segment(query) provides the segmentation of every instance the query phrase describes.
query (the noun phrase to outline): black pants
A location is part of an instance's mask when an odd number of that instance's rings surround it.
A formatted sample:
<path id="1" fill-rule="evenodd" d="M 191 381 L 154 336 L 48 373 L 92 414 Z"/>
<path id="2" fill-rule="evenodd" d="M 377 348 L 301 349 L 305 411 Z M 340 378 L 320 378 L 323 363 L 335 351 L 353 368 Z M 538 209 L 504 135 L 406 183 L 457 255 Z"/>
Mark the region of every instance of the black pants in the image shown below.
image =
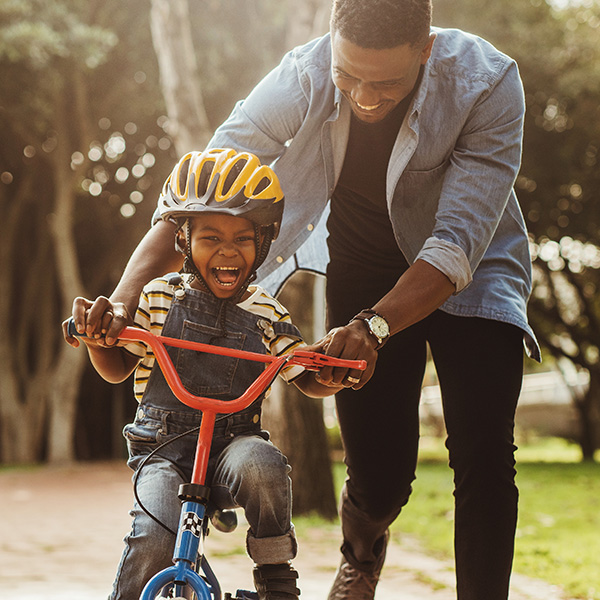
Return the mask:
<path id="1" fill-rule="evenodd" d="M 380 352 L 374 376 L 361 391 L 345 390 L 337 394 L 336 401 L 349 477 L 342 495 L 341 514 L 344 539 L 342 551 L 347 560 L 358 569 L 373 571 L 382 560 L 384 534 L 408 500 L 415 475 L 419 434 L 419 398 L 426 361 L 426 344 L 430 346 L 441 387 L 450 463 L 454 472 L 455 492 L 455 554 L 458 599 L 463 600 L 506 600 L 512 563 L 517 515 L 518 492 L 515 483 L 514 438 L 514 417 L 522 379 L 522 331 L 515 326 L 486 319 L 453 316 L 438 310 L 423 321 L 392 337 Z M 329 326 L 342 325 L 363 308 L 371 307 L 392 286 L 378 277 L 358 288 L 350 282 L 356 271 L 345 269 L 339 275 L 329 272 L 327 295 Z"/>

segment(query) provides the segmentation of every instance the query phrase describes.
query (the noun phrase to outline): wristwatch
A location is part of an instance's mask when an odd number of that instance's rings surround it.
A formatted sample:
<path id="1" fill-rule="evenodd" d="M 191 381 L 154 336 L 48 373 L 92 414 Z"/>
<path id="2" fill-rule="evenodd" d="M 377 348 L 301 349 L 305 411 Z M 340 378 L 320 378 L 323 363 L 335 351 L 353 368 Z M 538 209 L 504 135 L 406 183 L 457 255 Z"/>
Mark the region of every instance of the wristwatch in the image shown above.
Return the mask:
<path id="1" fill-rule="evenodd" d="M 371 335 L 376 339 L 377 343 L 376 349 L 379 350 L 386 343 L 390 336 L 390 330 L 389 325 L 385 318 L 372 309 L 365 309 L 358 314 L 350 321 L 358 320 L 362 321 L 366 326 L 369 333 Z"/>

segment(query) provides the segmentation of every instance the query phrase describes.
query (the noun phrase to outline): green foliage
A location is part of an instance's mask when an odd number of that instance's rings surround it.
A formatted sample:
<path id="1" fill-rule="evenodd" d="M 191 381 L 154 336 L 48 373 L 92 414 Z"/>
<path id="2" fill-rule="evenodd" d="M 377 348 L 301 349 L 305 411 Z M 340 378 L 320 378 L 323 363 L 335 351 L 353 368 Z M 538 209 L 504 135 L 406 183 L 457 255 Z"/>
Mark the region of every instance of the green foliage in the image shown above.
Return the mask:
<path id="1" fill-rule="evenodd" d="M 41 0 L 13 0 L 0 5 L 0 59 L 5 57 L 12 62 L 24 61 L 37 70 L 51 68 L 56 59 L 69 59 L 72 63 L 94 68 L 106 60 L 109 52 L 117 43 L 118 37 L 114 32 L 107 28 L 85 22 L 89 15 L 89 9 L 86 4 L 72 0 L 68 2 L 45 2 Z"/>
<path id="2" fill-rule="evenodd" d="M 145 3 L 138 0 L 128 3 L 128 11 L 122 11 L 120 2 L 45 2 L 34 0 L 21 0 L 0 4 L 0 76 L 5 83 L 0 91 L 0 123 L 8 141 L 0 152 L 1 170 L 11 173 L 13 193 L 26 177 L 33 177 L 38 193 L 33 200 L 40 218 L 52 211 L 55 157 L 59 143 L 67 145 L 71 162 L 61 166 L 79 173 L 76 190 L 81 199 L 80 209 L 76 211 L 76 229 L 86 281 L 92 292 L 111 289 L 118 274 L 110 265 L 123 266 L 127 255 L 148 226 L 153 202 L 173 160 L 168 139 L 160 126 L 162 103 L 157 70 L 147 19 L 139 16 Z M 64 130 L 60 123 L 59 96 L 69 112 L 68 130 Z M 140 201 L 147 195 L 152 200 L 141 208 Z"/>
<path id="3" fill-rule="evenodd" d="M 32 401 L 31 387 L 49 377 L 47 369 L 57 362 L 64 345 L 60 327 L 75 294 L 111 293 L 129 254 L 148 227 L 153 202 L 173 161 L 170 141 L 161 127 L 162 100 L 147 18 L 141 17 L 148 4 L 143 0 L 133 0 L 125 5 L 114 0 L 89 2 L 20 0 L 0 3 L 0 127 L 2 142 L 0 146 L 0 238 L 8 241 L 10 231 L 19 231 L 12 245 L 3 244 L 2 289 L 8 291 L 0 316 L 0 327 L 16 341 L 10 351 L 18 368 L 12 370 L 21 398 L 9 400 L 23 405 Z M 84 289 L 79 286 L 65 298 L 60 271 L 50 230 L 59 209 L 74 201 L 74 223 L 59 223 L 67 242 L 75 236 Z M 110 403 L 104 395 L 102 415 L 106 422 L 96 420 L 91 429 L 106 440 L 112 438 L 101 430 L 110 424 Z M 37 427 L 33 459 L 42 459 L 45 431 Z M 44 397 L 35 402 L 38 414 L 45 415 Z M 85 405 L 88 410 L 93 393 L 86 392 Z M 80 437 L 87 450 L 91 435 Z M 3 411 L 3 432 L 8 427 Z"/>
<path id="4" fill-rule="evenodd" d="M 51 206 L 53 192 L 47 169 L 38 166 L 52 158 L 59 140 L 67 139 L 72 153 L 71 169 L 81 171 L 78 193 L 81 197 L 81 209 L 77 211 L 76 229 L 86 283 L 92 293 L 107 291 L 114 285 L 128 255 L 148 226 L 158 192 L 176 157 L 168 134 L 156 59 L 149 26 L 149 2 L 134 0 L 124 4 L 115 0 L 83 2 L 76 0 L 12 0 L 0 3 L 0 77 L 5 83 L 0 91 L 0 125 L 5 143 L 0 151 L 0 171 L 11 173 L 13 190 L 21 182 L 23 173 L 33 174 L 35 164 L 39 174 L 38 189 L 45 191 L 36 201 L 39 210 Z M 281 4 L 268 0 L 243 3 L 221 0 L 189 4 L 207 109 L 214 125 L 226 117 L 233 105 L 281 57 L 285 28 L 285 11 Z M 58 131 L 56 95 L 68 102 L 70 115 L 69 132 Z M 84 94 L 85 112 L 76 106 L 77 96 Z"/>

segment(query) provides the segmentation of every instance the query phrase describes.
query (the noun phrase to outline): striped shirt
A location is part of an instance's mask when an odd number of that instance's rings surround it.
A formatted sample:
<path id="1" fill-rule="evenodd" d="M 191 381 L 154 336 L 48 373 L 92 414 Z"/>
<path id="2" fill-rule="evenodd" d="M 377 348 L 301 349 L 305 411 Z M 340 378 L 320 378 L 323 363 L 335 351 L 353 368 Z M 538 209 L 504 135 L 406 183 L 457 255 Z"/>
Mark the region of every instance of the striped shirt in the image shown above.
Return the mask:
<path id="1" fill-rule="evenodd" d="M 134 321 L 135 325 L 151 332 L 156 335 L 160 335 L 173 300 L 174 294 L 174 287 L 168 284 L 166 278 L 158 278 L 146 285 L 141 295 Z M 274 298 L 258 285 L 252 285 L 247 289 L 250 293 L 249 297 L 237 304 L 238 307 L 258 316 L 273 322 L 281 321 L 291 323 L 290 315 L 284 307 Z M 136 399 L 139 403 L 145 391 L 150 374 L 155 362 L 155 357 L 151 349 L 144 342 L 129 342 L 123 348 L 140 360 L 134 375 L 134 391 Z M 281 356 L 305 345 L 302 339 L 281 335 L 275 335 L 267 337 L 263 331 L 263 343 L 268 354 L 275 356 Z M 285 381 L 289 383 L 303 373 L 304 368 L 297 365 L 293 365 L 283 369 L 280 374 Z"/>

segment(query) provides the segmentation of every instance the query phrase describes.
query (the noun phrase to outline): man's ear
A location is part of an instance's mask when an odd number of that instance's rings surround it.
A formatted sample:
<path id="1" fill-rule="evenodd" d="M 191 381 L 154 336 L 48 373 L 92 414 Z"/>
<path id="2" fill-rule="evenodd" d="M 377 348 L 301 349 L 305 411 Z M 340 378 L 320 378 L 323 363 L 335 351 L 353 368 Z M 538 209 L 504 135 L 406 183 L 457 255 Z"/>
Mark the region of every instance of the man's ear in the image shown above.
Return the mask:
<path id="1" fill-rule="evenodd" d="M 421 52 L 421 65 L 425 65 L 431 55 L 433 47 L 437 34 L 435 33 L 430 33 L 428 40 Z"/>

